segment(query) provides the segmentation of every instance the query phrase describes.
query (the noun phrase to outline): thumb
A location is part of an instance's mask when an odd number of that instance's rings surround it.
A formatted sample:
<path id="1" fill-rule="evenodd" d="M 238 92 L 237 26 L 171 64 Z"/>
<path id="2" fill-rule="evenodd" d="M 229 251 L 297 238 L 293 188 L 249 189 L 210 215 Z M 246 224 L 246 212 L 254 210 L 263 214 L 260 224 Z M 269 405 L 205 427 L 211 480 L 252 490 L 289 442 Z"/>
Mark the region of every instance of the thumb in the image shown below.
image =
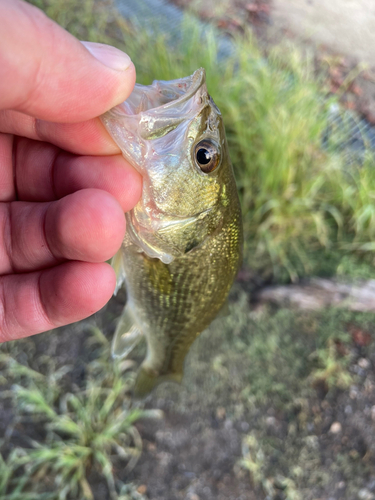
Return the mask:
<path id="1" fill-rule="evenodd" d="M 116 48 L 100 44 L 86 42 L 82 43 L 46 16 L 38 9 L 20 0 L 0 0 L 0 109 L 14 109 L 40 119 L 57 122 L 81 122 L 99 115 L 126 99 L 132 91 L 135 81 L 135 68 L 128 56 Z"/>

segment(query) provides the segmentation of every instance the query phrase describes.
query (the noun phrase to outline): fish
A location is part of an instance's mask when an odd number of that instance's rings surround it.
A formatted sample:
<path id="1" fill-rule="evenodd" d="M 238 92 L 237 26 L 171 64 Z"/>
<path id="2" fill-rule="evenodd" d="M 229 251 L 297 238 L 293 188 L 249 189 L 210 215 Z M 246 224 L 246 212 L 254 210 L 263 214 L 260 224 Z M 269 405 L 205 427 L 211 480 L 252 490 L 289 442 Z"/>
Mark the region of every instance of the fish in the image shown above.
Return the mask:
<path id="1" fill-rule="evenodd" d="M 125 283 L 127 294 L 127 302 L 116 329 L 112 345 L 113 358 L 125 358 L 144 336 L 147 341 L 147 354 L 138 371 L 133 392 L 135 397 L 143 398 L 162 382 L 169 381 L 181 383 L 185 358 L 193 342 L 211 323 L 225 305 L 231 287 L 241 264 L 243 240 L 241 209 L 221 114 L 207 90 L 205 70 L 201 67 L 190 76 L 172 81 L 156 80 L 148 86 L 137 84 L 128 99 L 101 116 L 103 124 L 119 147 L 125 159 L 139 171 L 143 178 L 142 196 L 135 208 L 126 214 L 126 234 L 122 245 L 112 261 L 117 277 L 116 293 Z"/>

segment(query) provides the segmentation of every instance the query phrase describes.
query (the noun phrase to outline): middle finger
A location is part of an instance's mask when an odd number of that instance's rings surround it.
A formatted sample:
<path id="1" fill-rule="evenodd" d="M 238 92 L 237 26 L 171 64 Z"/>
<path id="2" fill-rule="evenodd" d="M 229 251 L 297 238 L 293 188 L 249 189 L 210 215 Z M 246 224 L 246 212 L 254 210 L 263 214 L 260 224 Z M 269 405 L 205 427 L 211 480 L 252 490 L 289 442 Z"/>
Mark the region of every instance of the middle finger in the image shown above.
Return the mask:
<path id="1" fill-rule="evenodd" d="M 125 219 L 122 208 L 114 197 L 104 191 L 95 189 L 85 189 L 69 195 L 57 201 L 44 203 L 20 202 L 0 203 L 0 274 L 24 272 L 51 267 L 66 260 L 76 260 L 88 262 L 102 262 L 112 257 L 121 245 L 125 232 Z"/>

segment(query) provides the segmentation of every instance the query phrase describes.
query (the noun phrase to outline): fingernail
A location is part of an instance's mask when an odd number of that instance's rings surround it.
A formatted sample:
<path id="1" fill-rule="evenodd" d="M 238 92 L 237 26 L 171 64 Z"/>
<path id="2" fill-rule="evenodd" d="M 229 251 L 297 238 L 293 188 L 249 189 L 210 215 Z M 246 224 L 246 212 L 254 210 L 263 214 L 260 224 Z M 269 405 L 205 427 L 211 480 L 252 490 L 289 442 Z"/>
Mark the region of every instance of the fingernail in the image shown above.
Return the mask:
<path id="1" fill-rule="evenodd" d="M 95 58 L 108 67 L 115 70 L 120 71 L 124 71 L 130 66 L 132 62 L 129 56 L 125 53 L 114 47 L 107 45 L 98 43 L 90 42 L 81 42 L 89 51 Z"/>

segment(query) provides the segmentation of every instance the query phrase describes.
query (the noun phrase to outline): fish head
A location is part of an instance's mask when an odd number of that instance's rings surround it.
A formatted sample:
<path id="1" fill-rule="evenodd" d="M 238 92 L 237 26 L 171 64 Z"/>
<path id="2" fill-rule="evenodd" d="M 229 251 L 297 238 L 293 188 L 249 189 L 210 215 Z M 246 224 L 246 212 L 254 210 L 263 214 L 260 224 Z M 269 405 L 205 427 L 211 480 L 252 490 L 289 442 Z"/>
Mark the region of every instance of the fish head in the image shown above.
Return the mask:
<path id="1" fill-rule="evenodd" d="M 128 233 L 133 241 L 150 257 L 157 257 L 169 264 L 176 257 L 190 252 L 221 227 L 230 199 L 227 191 L 233 191 L 234 180 L 221 113 L 207 92 L 204 69 L 199 69 L 192 76 L 173 81 L 156 81 L 150 86 L 136 85 L 132 94 L 125 102 L 103 115 L 103 123 L 121 149 L 124 156 L 143 176 L 143 190 L 141 199 L 135 208 L 127 215 Z"/>

